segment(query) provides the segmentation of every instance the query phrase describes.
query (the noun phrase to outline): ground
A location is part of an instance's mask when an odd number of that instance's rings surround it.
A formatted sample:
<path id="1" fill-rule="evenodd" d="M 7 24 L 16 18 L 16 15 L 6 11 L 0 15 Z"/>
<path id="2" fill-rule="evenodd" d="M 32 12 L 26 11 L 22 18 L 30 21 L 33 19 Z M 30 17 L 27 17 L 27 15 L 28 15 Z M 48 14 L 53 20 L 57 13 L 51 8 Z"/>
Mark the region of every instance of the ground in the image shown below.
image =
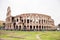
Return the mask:
<path id="1" fill-rule="evenodd" d="M 8 31 L 0 30 L 0 40 L 60 40 L 60 31 Z"/>

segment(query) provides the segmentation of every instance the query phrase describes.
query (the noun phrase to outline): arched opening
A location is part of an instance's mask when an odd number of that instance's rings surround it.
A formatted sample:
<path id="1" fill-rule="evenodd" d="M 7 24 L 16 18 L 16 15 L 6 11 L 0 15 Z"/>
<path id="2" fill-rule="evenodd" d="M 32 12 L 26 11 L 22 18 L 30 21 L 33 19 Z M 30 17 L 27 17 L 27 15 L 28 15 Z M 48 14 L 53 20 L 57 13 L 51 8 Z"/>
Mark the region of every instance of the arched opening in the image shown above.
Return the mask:
<path id="1" fill-rule="evenodd" d="M 16 23 L 13 24 L 15 30 L 15 27 Z"/>
<path id="2" fill-rule="evenodd" d="M 42 19 L 42 23 L 43 25 L 43 21 Z"/>
<path id="3" fill-rule="evenodd" d="M 27 32 L 29 29 L 29 24 L 27 27 Z"/>
<path id="4" fill-rule="evenodd" d="M 44 22 L 45 24 L 45 19 Z"/>
<path id="5" fill-rule="evenodd" d="M 24 21 L 22 20 L 21 20 L 22 22 Z"/>
<path id="6" fill-rule="evenodd" d="M 32 26 L 30 26 L 30 30 L 32 30 Z"/>
<path id="7" fill-rule="evenodd" d="M 43 31 L 43 27 L 42 25 L 42 29 Z"/>
<path id="8" fill-rule="evenodd" d="M 38 26 L 36 26 L 36 30 L 38 30 Z"/>
<path id="9" fill-rule="evenodd" d="M 24 32 L 26 30 L 26 26 L 24 26 L 23 28 Z"/>
<path id="10" fill-rule="evenodd" d="M 33 26 L 33 30 L 35 30 L 35 26 Z"/>
<path id="11" fill-rule="evenodd" d="M 41 30 L 41 26 L 39 26 L 39 30 Z"/>
<path id="12" fill-rule="evenodd" d="M 21 30 L 21 26 L 19 26 L 19 30 Z"/>
<path id="13" fill-rule="evenodd" d="M 29 19 L 27 19 L 27 23 L 29 23 Z"/>
<path id="14" fill-rule="evenodd" d="M 18 26 L 16 26 L 16 30 L 18 30 Z"/>
<path id="15" fill-rule="evenodd" d="M 17 17 L 17 21 L 18 23 L 18 19 Z"/>
<path id="16" fill-rule="evenodd" d="M 14 17 L 12 17 L 12 22 L 14 22 Z"/>

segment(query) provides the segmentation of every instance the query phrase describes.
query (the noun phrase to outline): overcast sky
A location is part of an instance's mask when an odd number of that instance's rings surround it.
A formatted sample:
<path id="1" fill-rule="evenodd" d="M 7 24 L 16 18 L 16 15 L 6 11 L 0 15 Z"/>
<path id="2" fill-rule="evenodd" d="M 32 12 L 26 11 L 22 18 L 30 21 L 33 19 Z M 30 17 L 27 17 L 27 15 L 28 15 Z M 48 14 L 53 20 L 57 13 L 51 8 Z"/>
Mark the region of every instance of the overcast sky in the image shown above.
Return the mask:
<path id="1" fill-rule="evenodd" d="M 7 8 L 9 5 L 11 8 L 11 12 L 12 16 L 18 15 L 24 13 L 36 13 L 45 14 L 51 16 L 52 20 L 53 18 L 55 22 L 55 26 L 56 25 L 60 23 L 60 0 L 0 0 L 0 20 L 4 20 L 4 22 L 6 18 Z"/>

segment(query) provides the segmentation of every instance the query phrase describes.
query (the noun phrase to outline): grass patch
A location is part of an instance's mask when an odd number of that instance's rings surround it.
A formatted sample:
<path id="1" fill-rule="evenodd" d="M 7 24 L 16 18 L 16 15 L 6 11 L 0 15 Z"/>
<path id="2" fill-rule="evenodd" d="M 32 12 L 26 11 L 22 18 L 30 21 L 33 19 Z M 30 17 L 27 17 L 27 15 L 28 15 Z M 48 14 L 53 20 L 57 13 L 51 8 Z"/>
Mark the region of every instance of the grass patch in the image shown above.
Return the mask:
<path id="1" fill-rule="evenodd" d="M 0 38 L 5 38 L 5 39 L 9 38 L 11 40 L 37 40 L 36 35 L 38 34 L 41 39 L 42 40 L 60 40 L 60 31 L 8 31 L 0 30 L 0 34 Z M 2 31 L 4 33 L 1 34 Z"/>

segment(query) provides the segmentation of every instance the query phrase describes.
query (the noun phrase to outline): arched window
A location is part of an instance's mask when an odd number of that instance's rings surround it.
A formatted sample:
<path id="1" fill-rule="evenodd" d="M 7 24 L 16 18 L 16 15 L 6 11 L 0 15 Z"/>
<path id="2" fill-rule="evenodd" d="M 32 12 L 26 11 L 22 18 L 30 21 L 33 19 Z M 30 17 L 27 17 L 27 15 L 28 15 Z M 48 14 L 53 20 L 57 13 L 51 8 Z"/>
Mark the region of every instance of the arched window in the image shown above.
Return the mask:
<path id="1" fill-rule="evenodd" d="M 32 22 L 32 20 L 29 21 Z"/>
<path id="2" fill-rule="evenodd" d="M 24 21 L 22 20 L 21 20 L 22 22 Z"/>
<path id="3" fill-rule="evenodd" d="M 24 25 L 23 30 L 26 30 L 26 26 L 25 27 Z"/>
<path id="4" fill-rule="evenodd" d="M 41 27 L 42 26 L 39 26 L 39 30 Z"/>
<path id="5" fill-rule="evenodd" d="M 18 19 L 17 17 L 17 21 L 18 23 Z"/>
<path id="6" fill-rule="evenodd" d="M 43 25 L 43 21 L 42 19 L 42 23 Z"/>
<path id="7" fill-rule="evenodd" d="M 32 30 L 32 26 L 30 26 L 30 30 Z"/>
<path id="8" fill-rule="evenodd" d="M 14 21 L 14 17 L 12 17 L 12 23 Z"/>
<path id="9" fill-rule="evenodd" d="M 18 28 L 18 26 L 16 26 L 16 31 Z"/>
<path id="10" fill-rule="evenodd" d="M 29 23 L 29 19 L 27 19 L 27 23 Z"/>
<path id="11" fill-rule="evenodd" d="M 21 26 L 19 26 L 19 30 L 21 30 Z"/>
<path id="12" fill-rule="evenodd" d="M 38 26 L 35 27 L 38 28 Z"/>
<path id="13" fill-rule="evenodd" d="M 32 27 L 35 29 L 35 26 Z"/>
<path id="14" fill-rule="evenodd" d="M 45 24 L 45 19 L 44 22 Z"/>

